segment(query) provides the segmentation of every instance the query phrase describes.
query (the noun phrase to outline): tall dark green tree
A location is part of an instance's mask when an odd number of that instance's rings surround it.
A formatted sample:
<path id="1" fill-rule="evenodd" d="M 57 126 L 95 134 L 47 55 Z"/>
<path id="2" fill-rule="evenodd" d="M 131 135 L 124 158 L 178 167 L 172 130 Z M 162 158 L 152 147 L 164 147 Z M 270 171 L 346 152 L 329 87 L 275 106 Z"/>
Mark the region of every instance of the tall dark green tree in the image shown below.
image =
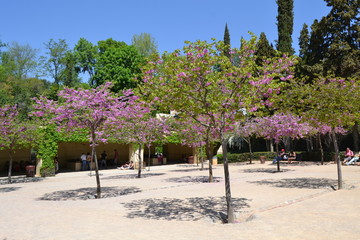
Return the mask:
<path id="1" fill-rule="evenodd" d="M 67 52 L 64 58 L 65 67 L 63 71 L 63 82 L 64 86 L 71 87 L 73 87 L 80 83 L 80 79 L 78 75 L 77 60 L 77 59 L 74 53 L 70 51 L 68 52 Z"/>
<path id="2" fill-rule="evenodd" d="M 255 55 L 257 56 L 256 61 L 256 63 L 261 66 L 264 59 L 274 57 L 276 52 L 270 44 L 264 32 L 263 31 L 260 35 L 259 40 L 256 46 L 256 51 Z"/>
<path id="3" fill-rule="evenodd" d="M 304 77 L 308 77 L 311 76 L 310 79 L 314 78 L 313 74 L 310 70 L 309 72 L 309 66 L 306 64 L 308 63 L 310 39 L 309 26 L 305 23 L 304 22 L 302 30 L 300 31 L 300 35 L 298 39 L 299 43 L 299 55 L 300 59 L 298 64 L 296 66 L 296 76 L 300 78 Z"/>
<path id="4" fill-rule="evenodd" d="M 315 20 L 311 27 L 312 32 L 311 33 L 309 47 L 307 55 L 307 64 L 319 72 L 324 76 L 332 75 L 338 77 L 342 77 L 346 78 L 353 77 L 360 77 L 360 13 L 359 15 L 360 4 L 360 0 L 325 0 L 331 9 L 328 15 L 323 17 L 320 21 Z"/>
<path id="5" fill-rule="evenodd" d="M 224 36 L 224 40 L 223 40 L 225 45 L 224 54 L 226 56 L 229 58 L 231 57 L 230 51 L 231 47 L 230 35 L 227 24 L 225 26 Z"/>
<path id="6" fill-rule="evenodd" d="M 277 0 L 276 2 L 278 6 L 278 10 L 277 23 L 278 31 L 277 50 L 281 52 L 287 53 L 292 55 L 294 53 L 294 49 L 292 47 L 292 41 L 293 25 L 294 17 L 293 6 L 294 8 L 293 0 Z"/>
<path id="7" fill-rule="evenodd" d="M 305 23 L 304 22 L 302 30 L 300 31 L 300 35 L 298 39 L 299 41 L 299 57 L 302 58 L 306 57 L 306 56 L 308 52 L 310 40 L 310 34 L 308 29 L 308 25 Z"/>

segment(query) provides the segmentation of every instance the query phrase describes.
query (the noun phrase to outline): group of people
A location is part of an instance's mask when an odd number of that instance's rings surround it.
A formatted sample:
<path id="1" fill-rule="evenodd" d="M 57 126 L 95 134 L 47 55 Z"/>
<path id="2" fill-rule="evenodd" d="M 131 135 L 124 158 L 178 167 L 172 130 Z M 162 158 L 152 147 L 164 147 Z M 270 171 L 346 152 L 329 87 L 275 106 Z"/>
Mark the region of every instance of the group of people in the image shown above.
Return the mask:
<path id="1" fill-rule="evenodd" d="M 88 170 L 90 169 L 90 165 L 93 159 L 92 160 L 92 156 L 89 152 L 86 154 L 83 152 L 80 157 L 81 163 L 82 161 L 81 170 Z M 102 168 L 107 168 L 107 155 L 106 151 L 103 151 L 100 156 L 99 167 Z M 117 167 L 119 158 L 119 155 L 116 149 L 114 149 L 113 165 L 116 167 Z"/>
<path id="2" fill-rule="evenodd" d="M 293 160 L 296 160 L 296 155 L 295 151 L 291 151 L 288 153 L 284 150 L 286 149 L 281 149 L 281 152 L 280 150 L 275 158 L 274 157 L 273 164 L 274 164 L 278 162 L 279 161 L 283 160 L 287 160 L 289 162 L 287 163 L 292 163 Z"/>
<path id="3" fill-rule="evenodd" d="M 87 170 L 91 169 L 90 168 L 90 164 L 92 161 L 92 157 L 90 153 L 88 152 L 87 154 L 83 153 L 81 154 L 80 159 L 82 163 L 81 165 L 81 169 L 82 171 Z"/>
<path id="4" fill-rule="evenodd" d="M 345 155 L 345 157 L 342 163 L 344 164 L 342 165 L 347 165 L 356 164 L 360 157 L 360 152 L 359 152 L 356 154 L 352 153 L 354 152 L 349 149 L 351 148 L 346 148 Z"/>

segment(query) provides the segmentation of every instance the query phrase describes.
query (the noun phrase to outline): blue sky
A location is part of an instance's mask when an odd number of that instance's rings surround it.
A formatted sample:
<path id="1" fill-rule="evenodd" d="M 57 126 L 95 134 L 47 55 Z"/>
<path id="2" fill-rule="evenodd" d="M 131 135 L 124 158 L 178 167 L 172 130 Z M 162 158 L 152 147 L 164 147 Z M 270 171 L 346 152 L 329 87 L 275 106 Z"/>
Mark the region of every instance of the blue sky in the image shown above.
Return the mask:
<path id="1" fill-rule="evenodd" d="M 268 40 L 273 43 L 277 38 L 276 18 L 277 14 L 277 5 L 275 0 L 183 0 L 179 1 L 163 0 L 133 0 L 129 1 L 117 0 L 12 0 L 2 0 L 0 19 L 1 24 L 0 33 L 0 40 L 7 43 L 14 41 L 24 44 L 28 44 L 34 48 L 40 49 L 40 54 L 45 54 L 44 43 L 52 39 L 65 39 L 72 49 L 78 40 L 82 37 L 96 44 L 100 40 L 110 38 L 130 44 L 132 36 L 144 32 L 149 33 L 157 40 L 159 52 L 170 51 L 183 47 L 185 40 L 194 41 L 199 39 L 210 41 L 211 37 L 222 41 L 226 22 L 228 24 L 232 46 L 238 48 L 241 36 L 248 40 L 250 31 L 258 35 L 262 32 L 266 33 Z M 324 0 L 294 0 L 294 19 L 293 48 L 298 49 L 297 38 L 304 22 L 310 26 L 314 19 L 319 19 L 330 11 Z"/>

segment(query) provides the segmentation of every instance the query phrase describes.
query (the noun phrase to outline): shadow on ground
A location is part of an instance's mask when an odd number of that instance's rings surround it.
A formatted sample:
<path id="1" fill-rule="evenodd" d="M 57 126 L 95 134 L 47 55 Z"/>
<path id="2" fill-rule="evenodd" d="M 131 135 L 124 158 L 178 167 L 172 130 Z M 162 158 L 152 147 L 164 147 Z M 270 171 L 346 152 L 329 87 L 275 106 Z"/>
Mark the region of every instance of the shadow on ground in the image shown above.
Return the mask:
<path id="1" fill-rule="evenodd" d="M 185 177 L 173 178 L 169 178 L 164 181 L 170 182 L 185 183 L 208 183 L 209 181 L 209 176 L 183 176 Z M 223 178 L 219 177 L 214 177 L 213 180 L 214 182 L 218 182 Z"/>
<path id="2" fill-rule="evenodd" d="M 284 188 L 290 188 L 309 189 L 334 188 L 337 186 L 337 180 L 330 179 L 324 178 L 292 178 L 290 179 L 271 180 L 250 181 L 248 182 L 250 183 L 254 183 L 260 185 L 269 185 L 273 187 Z"/>
<path id="3" fill-rule="evenodd" d="M 135 174 L 127 174 L 111 176 L 102 178 L 100 179 L 105 180 L 122 179 L 133 179 L 138 178 L 138 174 L 136 173 L 137 174 L 133 173 Z M 145 174 L 141 174 L 141 178 L 146 178 L 151 177 L 164 175 L 166 173 L 143 173 Z"/>
<path id="4" fill-rule="evenodd" d="M 141 218 L 161 220 L 193 221 L 204 220 L 215 222 L 221 222 L 226 211 L 226 204 L 225 197 L 209 197 L 205 198 L 195 198 L 179 199 L 173 198 L 153 199 L 145 199 L 123 204 L 125 208 L 131 212 L 126 216 L 129 218 Z M 239 213 L 241 209 L 249 208 L 248 202 L 251 200 L 244 198 L 233 198 L 232 203 L 235 211 Z"/>
<path id="5" fill-rule="evenodd" d="M 189 169 L 183 169 L 171 170 L 171 172 L 189 172 L 204 171 L 208 171 L 209 169 L 210 168 L 205 168 L 201 169 L 201 167 L 195 167 L 197 168 Z M 212 169 L 214 169 L 213 167 Z"/>
<path id="6" fill-rule="evenodd" d="M 19 190 L 21 187 L 7 187 L 3 188 L 0 188 L 0 192 L 11 192 Z"/>
<path id="7" fill-rule="evenodd" d="M 266 168 L 257 168 L 253 169 L 246 169 L 242 170 L 242 172 L 249 173 L 280 173 L 282 172 L 295 171 L 293 170 L 281 168 L 283 169 L 280 169 L 280 172 L 278 172 L 276 168 L 272 169 Z"/>
<path id="8" fill-rule="evenodd" d="M 8 179 L 7 177 L 3 178 L 0 179 L 0 185 L 10 184 L 19 183 L 37 182 L 44 180 L 44 178 L 38 177 L 30 177 L 22 176 L 18 176 L 16 177 L 12 177 L 11 179 L 11 183 L 8 183 Z"/>
<path id="9" fill-rule="evenodd" d="M 77 200 L 82 200 L 95 199 L 96 197 L 96 188 L 80 188 L 80 189 L 57 191 L 52 193 L 48 193 L 46 194 L 42 197 L 37 200 L 40 200 L 56 201 Z M 101 198 L 106 198 L 115 197 L 141 192 L 141 190 L 135 187 L 118 188 L 116 187 L 102 187 L 101 190 Z"/>

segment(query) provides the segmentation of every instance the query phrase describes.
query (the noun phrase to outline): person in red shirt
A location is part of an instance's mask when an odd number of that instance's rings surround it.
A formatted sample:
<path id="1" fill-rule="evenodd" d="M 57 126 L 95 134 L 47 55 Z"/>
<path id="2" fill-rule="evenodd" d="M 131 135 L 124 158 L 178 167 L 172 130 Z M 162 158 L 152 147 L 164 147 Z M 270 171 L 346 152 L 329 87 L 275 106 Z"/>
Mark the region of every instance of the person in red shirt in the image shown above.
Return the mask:
<path id="1" fill-rule="evenodd" d="M 350 150 L 350 148 L 346 148 L 345 157 L 343 161 L 343 165 L 344 164 L 350 160 L 354 157 L 354 155 L 353 151 Z"/>

